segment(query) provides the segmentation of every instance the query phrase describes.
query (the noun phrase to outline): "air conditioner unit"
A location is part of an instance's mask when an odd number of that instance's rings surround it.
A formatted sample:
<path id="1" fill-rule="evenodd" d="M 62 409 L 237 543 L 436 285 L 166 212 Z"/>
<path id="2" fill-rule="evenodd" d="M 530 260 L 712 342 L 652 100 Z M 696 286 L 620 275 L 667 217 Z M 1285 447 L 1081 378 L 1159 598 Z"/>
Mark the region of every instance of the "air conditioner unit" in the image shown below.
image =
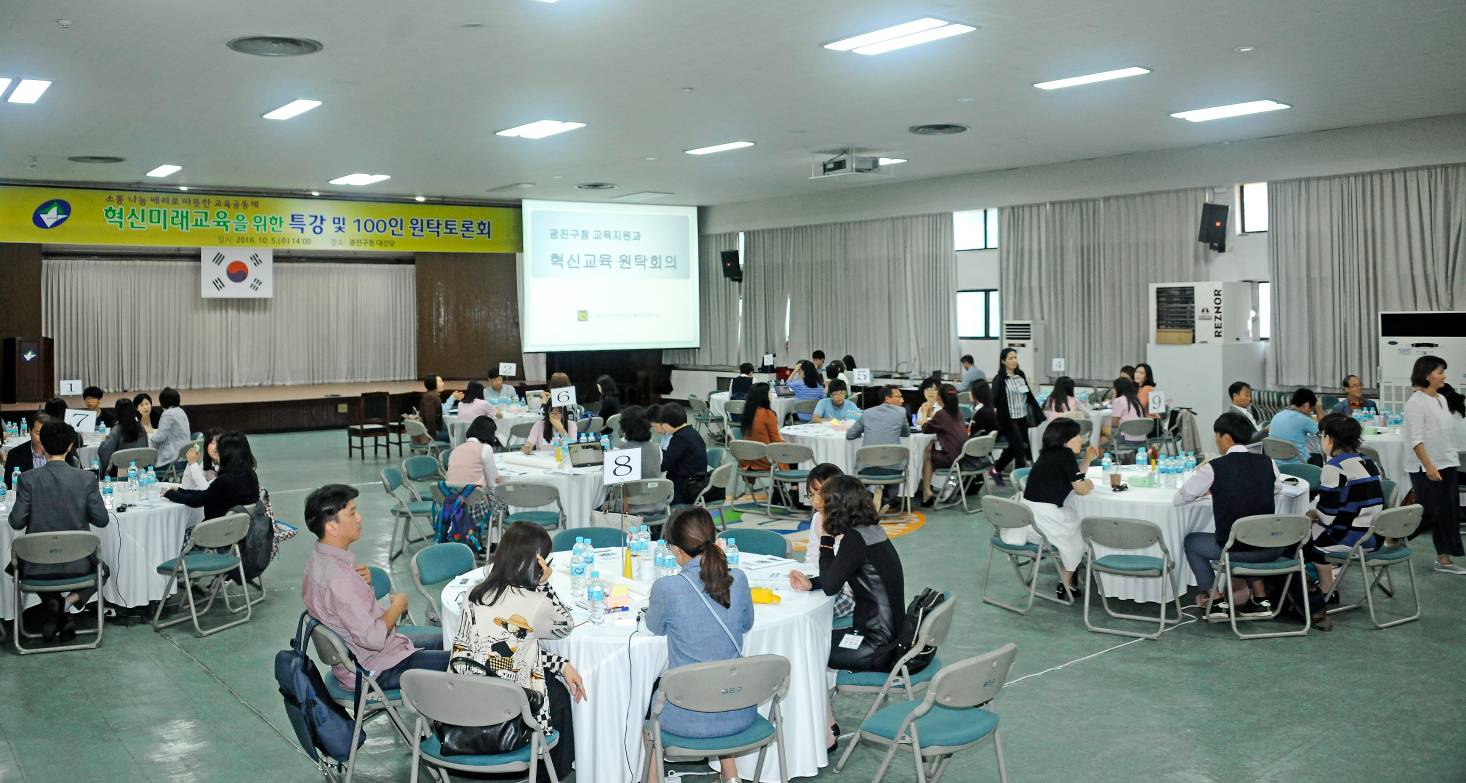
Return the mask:
<path id="1" fill-rule="evenodd" d="M 1029 320 L 1004 320 L 1002 324 L 1001 341 L 1004 348 L 1014 348 L 1018 353 L 1019 366 L 1032 383 L 1036 383 L 1047 374 L 1041 364 L 1041 355 L 1038 345 L 1040 338 L 1040 324 Z"/>
<path id="2" fill-rule="evenodd" d="M 1447 364 L 1447 381 L 1458 388 L 1466 378 L 1466 311 L 1388 311 L 1378 313 L 1379 325 L 1378 380 L 1382 387 L 1391 383 L 1404 387 L 1407 395 L 1414 363 L 1420 356 L 1432 355 L 1442 358 Z M 1330 379 L 1330 385 L 1338 382 Z"/>

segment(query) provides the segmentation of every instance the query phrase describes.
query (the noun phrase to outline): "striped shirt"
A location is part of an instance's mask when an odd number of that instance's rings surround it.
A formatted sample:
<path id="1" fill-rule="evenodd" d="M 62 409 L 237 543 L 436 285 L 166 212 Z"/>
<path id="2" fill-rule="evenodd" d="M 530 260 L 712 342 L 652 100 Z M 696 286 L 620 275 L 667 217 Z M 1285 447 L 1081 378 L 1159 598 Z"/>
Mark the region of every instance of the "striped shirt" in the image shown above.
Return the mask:
<path id="1" fill-rule="evenodd" d="M 1025 379 L 1021 376 L 1015 375 L 1007 375 L 1005 386 L 1010 417 L 1015 420 L 1022 420 L 1028 414 L 1027 399 L 1030 390 Z"/>
<path id="2" fill-rule="evenodd" d="M 1339 454 L 1330 459 L 1322 468 L 1319 492 L 1314 504 L 1318 519 L 1313 523 L 1312 538 L 1316 546 L 1351 546 L 1364 536 L 1384 506 L 1383 486 L 1377 466 L 1370 460 L 1357 454 Z"/>

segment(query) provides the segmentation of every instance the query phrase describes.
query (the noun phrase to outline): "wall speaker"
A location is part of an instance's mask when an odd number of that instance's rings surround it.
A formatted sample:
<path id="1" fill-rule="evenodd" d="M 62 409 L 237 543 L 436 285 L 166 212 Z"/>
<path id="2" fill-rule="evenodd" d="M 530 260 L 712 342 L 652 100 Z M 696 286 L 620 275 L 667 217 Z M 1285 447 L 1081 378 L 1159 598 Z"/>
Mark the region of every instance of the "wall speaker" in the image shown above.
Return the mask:
<path id="1" fill-rule="evenodd" d="M 740 256 L 738 250 L 727 250 L 721 252 L 722 271 L 725 278 L 740 283 L 743 279 Z"/>
<path id="2" fill-rule="evenodd" d="M 1198 241 L 1207 243 L 1210 248 L 1217 252 L 1225 252 L 1229 206 L 1224 204 L 1204 203 L 1202 210 L 1199 230 Z"/>

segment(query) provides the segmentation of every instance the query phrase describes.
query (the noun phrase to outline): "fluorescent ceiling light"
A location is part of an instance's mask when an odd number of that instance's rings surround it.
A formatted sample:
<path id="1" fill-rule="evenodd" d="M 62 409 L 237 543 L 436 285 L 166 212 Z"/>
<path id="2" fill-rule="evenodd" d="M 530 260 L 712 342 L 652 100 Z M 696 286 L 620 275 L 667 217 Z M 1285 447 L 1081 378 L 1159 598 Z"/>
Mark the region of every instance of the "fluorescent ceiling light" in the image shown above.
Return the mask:
<path id="1" fill-rule="evenodd" d="M 539 139 L 584 127 L 586 123 L 560 121 L 556 120 L 541 120 L 535 122 L 499 131 L 495 134 L 500 136 L 526 138 L 531 139 Z"/>
<path id="2" fill-rule="evenodd" d="M 3 96 L 7 88 L 8 88 L 12 81 L 9 77 L 0 77 L 0 96 Z"/>
<path id="3" fill-rule="evenodd" d="M 740 141 L 726 143 L 705 147 L 685 150 L 685 153 L 691 155 L 704 155 L 754 146 L 754 142 Z"/>
<path id="4" fill-rule="evenodd" d="M 25 104 L 35 104 L 52 83 L 51 81 L 26 79 L 19 82 L 7 100 L 12 103 Z"/>
<path id="5" fill-rule="evenodd" d="M 907 159 L 886 157 L 880 157 L 878 160 L 878 165 L 883 166 L 900 164 L 907 162 Z"/>
<path id="6" fill-rule="evenodd" d="M 952 37 L 974 31 L 975 27 L 953 23 L 945 26 L 854 49 L 854 53 L 864 55 L 876 55 L 912 46 Z"/>
<path id="7" fill-rule="evenodd" d="M 274 120 L 287 120 L 309 111 L 321 105 L 321 101 L 306 99 L 298 99 L 261 116 L 265 119 Z"/>
<path id="8" fill-rule="evenodd" d="M 1129 67 L 1120 69 L 1079 76 L 1037 83 L 1032 86 L 1040 89 L 1052 90 L 1142 75 L 1150 73 L 1149 69 L 1138 67 Z"/>
<path id="9" fill-rule="evenodd" d="M 839 51 L 850 51 L 858 48 L 945 26 L 948 22 L 933 18 L 922 18 L 916 20 L 826 44 L 824 48 Z"/>
<path id="10" fill-rule="evenodd" d="M 1169 116 L 1194 122 L 1201 122 L 1258 113 L 1287 109 L 1292 106 L 1271 100 L 1258 100 L 1249 102 L 1173 113 Z"/>
<path id="11" fill-rule="evenodd" d="M 330 184 L 336 185 L 361 186 L 366 186 L 390 179 L 390 175 L 380 174 L 354 173 L 330 180 Z"/>
<path id="12" fill-rule="evenodd" d="M 165 178 L 181 170 L 181 166 L 170 164 L 163 164 L 148 172 L 145 176 L 157 178 Z"/>
<path id="13" fill-rule="evenodd" d="M 669 192 L 643 191 L 614 197 L 610 200 L 618 201 L 635 202 L 649 201 L 674 195 Z"/>

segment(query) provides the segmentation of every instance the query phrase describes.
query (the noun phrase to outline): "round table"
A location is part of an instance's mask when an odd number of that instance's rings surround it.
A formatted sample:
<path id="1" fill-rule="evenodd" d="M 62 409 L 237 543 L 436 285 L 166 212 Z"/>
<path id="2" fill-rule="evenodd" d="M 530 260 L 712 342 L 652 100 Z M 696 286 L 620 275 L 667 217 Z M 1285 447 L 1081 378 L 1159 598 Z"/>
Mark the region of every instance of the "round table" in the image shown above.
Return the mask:
<path id="1" fill-rule="evenodd" d="M 497 433 L 501 443 L 506 443 L 511 428 L 518 423 L 525 422 L 532 423 L 541 419 L 540 415 L 528 412 L 527 409 L 512 408 L 506 410 L 502 417 L 496 417 Z M 465 442 L 467 429 L 472 422 L 464 420 L 456 415 L 450 414 L 443 417 L 445 425 L 450 436 L 450 444 L 455 447 Z"/>
<path id="2" fill-rule="evenodd" d="M 1071 493 L 1064 506 L 1073 510 L 1079 518 L 1105 516 L 1151 521 L 1160 527 L 1165 546 L 1175 564 L 1176 586 L 1162 579 L 1119 577 L 1101 574 L 1100 581 L 1105 596 L 1154 603 L 1170 600 L 1196 581 L 1185 559 L 1183 542 L 1186 535 L 1195 532 L 1210 532 L 1216 530 L 1210 496 L 1182 506 L 1173 505 L 1176 488 L 1131 486 L 1128 490 L 1117 493 L 1110 490 L 1101 466 L 1092 466 L 1087 477 L 1095 483 L 1095 489 L 1088 496 Z M 1285 487 L 1284 493 L 1275 499 L 1277 514 L 1304 514 L 1308 507 L 1307 490 Z M 1126 465 L 1122 470 L 1127 482 L 1139 474 L 1141 469 Z M 1098 556 L 1114 553 L 1133 554 L 1138 552 L 1110 550 L 1096 546 Z M 1138 554 L 1162 555 L 1159 546 Z"/>
<path id="3" fill-rule="evenodd" d="M 1092 424 L 1090 444 L 1099 448 L 1103 427 L 1109 420 L 1111 416 L 1111 411 L 1108 407 L 1098 409 L 1090 409 L 1085 411 Z M 1036 458 L 1041 446 L 1041 431 L 1046 425 L 1029 428 L 1028 435 L 1031 455 Z"/>
<path id="4" fill-rule="evenodd" d="M 823 422 L 818 424 L 806 424 L 792 425 L 781 428 L 780 433 L 787 442 L 810 447 L 814 453 L 814 463 L 835 463 L 843 472 L 850 473 L 854 469 L 856 450 L 862 446 L 862 439 L 846 439 L 849 423 L 834 424 Z M 912 496 L 918 493 L 928 447 L 935 439 L 935 435 L 914 432 L 911 436 L 901 439 L 901 445 L 906 446 L 910 452 L 904 495 Z"/>
<path id="5" fill-rule="evenodd" d="M 773 394 L 771 389 L 770 400 L 771 408 L 780 423 L 784 422 L 794 406 L 799 400 L 794 397 L 781 397 Z M 730 398 L 730 392 L 719 392 L 709 395 L 709 408 L 714 415 L 726 419 L 725 407 Z M 736 421 L 733 426 L 738 426 Z"/>
<path id="6" fill-rule="evenodd" d="M 99 433 L 82 433 L 83 446 L 77 450 L 78 464 L 84 469 L 89 469 L 92 461 L 97 458 L 99 446 L 105 441 L 105 436 Z M 31 443 L 28 435 L 5 440 L 0 449 L 0 458 L 6 456 L 12 448 Z"/>
<path id="7" fill-rule="evenodd" d="M 587 623 L 587 610 L 567 600 L 578 627 L 566 638 L 540 643 L 570 660 L 585 681 L 587 699 L 573 706 L 576 749 L 576 780 L 582 783 L 622 783 L 639 778 L 643 762 L 641 727 L 654 682 L 667 667 L 666 638 L 652 635 L 634 620 L 636 610 L 645 606 L 650 582 L 631 582 L 620 577 L 620 548 L 597 549 L 600 573 L 614 590 L 618 585 L 630 588 L 632 612 L 612 614 L 599 626 Z M 826 702 L 826 670 L 834 599 L 819 592 L 801 593 L 788 588 L 787 573 L 801 564 L 781 558 L 743 554 L 744 569 L 752 586 L 772 587 L 782 599 L 780 604 L 755 605 L 755 624 L 745 636 L 745 655 L 778 654 L 791 662 L 790 686 L 782 705 L 784 743 L 790 778 L 815 776 L 829 762 L 824 746 Z M 450 648 L 462 614 L 461 599 L 487 572 L 480 568 L 448 583 L 441 595 L 445 650 Z M 569 552 L 552 555 L 552 586 L 563 600 L 570 599 Z M 762 781 L 779 781 L 777 756 L 771 747 L 764 764 Z M 741 778 L 752 780 L 757 752 L 738 758 Z"/>
<path id="8" fill-rule="evenodd" d="M 1410 490 L 1410 480 L 1406 468 L 1407 450 L 1404 443 L 1404 437 L 1399 427 L 1379 428 L 1368 426 L 1364 428 L 1363 444 L 1378 450 L 1381 463 L 1378 467 L 1383 471 L 1384 477 L 1397 482 L 1400 497 Z"/>
<path id="9" fill-rule="evenodd" d="M 578 468 L 552 468 L 553 458 L 540 455 L 526 456 L 517 451 L 495 454 L 497 468 L 504 481 L 519 481 L 550 485 L 558 488 L 561 503 L 567 518 L 566 526 L 574 528 L 594 525 L 590 513 L 602 504 L 604 498 L 603 469 L 600 465 Z M 511 507 L 511 513 L 534 510 L 555 510 L 551 504 L 540 509 Z"/>
<path id="10" fill-rule="evenodd" d="M 104 585 L 103 595 L 108 602 L 125 607 L 138 607 L 163 598 L 168 579 L 155 572 L 158 565 L 179 555 L 187 530 L 203 520 L 203 509 L 190 507 L 164 500 L 158 500 L 149 505 L 132 506 L 125 512 L 109 511 L 109 525 L 91 529 L 101 538 L 101 558 L 110 570 Z M 14 617 L 15 594 L 13 577 L 0 571 L 0 618 L 9 619 Z M 8 505 L 4 518 L 4 532 L 0 532 L 0 563 L 9 564 L 11 559 L 10 542 L 21 533 L 8 525 L 9 509 Z M 34 595 L 27 595 L 27 607 L 38 601 Z"/>

